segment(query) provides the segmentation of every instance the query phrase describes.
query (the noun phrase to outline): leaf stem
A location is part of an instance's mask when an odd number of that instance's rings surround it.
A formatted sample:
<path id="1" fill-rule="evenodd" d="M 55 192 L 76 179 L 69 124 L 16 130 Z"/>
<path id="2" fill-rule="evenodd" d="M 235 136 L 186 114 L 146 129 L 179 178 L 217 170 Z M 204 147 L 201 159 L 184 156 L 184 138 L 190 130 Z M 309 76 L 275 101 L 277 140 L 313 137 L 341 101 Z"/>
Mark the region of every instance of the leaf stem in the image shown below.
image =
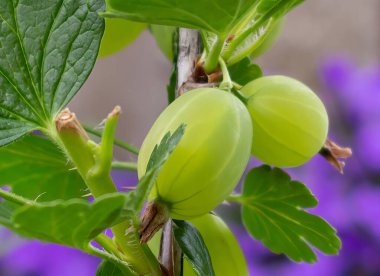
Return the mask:
<path id="1" fill-rule="evenodd" d="M 119 258 L 120 260 L 125 259 L 125 258 L 117 248 L 113 240 L 104 234 L 100 234 L 94 239 L 103 249 Z"/>
<path id="2" fill-rule="evenodd" d="M 8 192 L 2 189 L 0 189 L 0 197 L 1 197 L 6 200 L 22 206 L 25 205 L 33 205 L 35 202 L 32 201 L 20 196 L 10 192 Z"/>
<path id="3" fill-rule="evenodd" d="M 214 71 L 217 67 L 218 66 L 219 58 L 223 49 L 225 42 L 226 37 L 219 37 L 218 35 L 217 39 L 209 51 L 204 64 L 204 69 L 206 73 L 210 73 Z"/>
<path id="4" fill-rule="evenodd" d="M 118 170 L 122 170 L 137 171 L 137 163 L 133 162 L 122 162 L 116 161 L 112 163 L 112 168 Z"/>
<path id="5" fill-rule="evenodd" d="M 98 249 L 90 245 L 87 246 L 89 247 L 85 248 L 86 253 L 93 255 L 111 262 L 115 264 L 122 270 L 123 274 L 123 275 L 130 276 L 134 276 L 138 275 L 136 273 L 132 271 L 129 264 L 109 253 L 105 251 L 101 250 Z"/>
<path id="6" fill-rule="evenodd" d="M 225 62 L 222 57 L 219 57 L 219 64 L 221 68 L 223 76 L 223 79 L 219 87 L 219 88 L 224 89 L 226 89 L 231 90 L 233 87 L 233 83 L 230 76 L 227 66 Z"/>
<path id="7" fill-rule="evenodd" d="M 130 144 L 119 139 L 114 138 L 114 144 L 117 146 L 130 152 L 137 155 L 139 153 L 139 149 L 136 147 Z M 98 137 L 102 137 L 102 131 L 99 131 L 92 128 L 88 126 L 84 125 L 83 124 L 83 128 L 89 133 L 93 135 Z"/>
<path id="8" fill-rule="evenodd" d="M 232 202 L 236 202 L 242 204 L 243 202 L 243 198 L 241 194 L 231 194 L 233 195 L 229 195 L 226 200 Z"/>

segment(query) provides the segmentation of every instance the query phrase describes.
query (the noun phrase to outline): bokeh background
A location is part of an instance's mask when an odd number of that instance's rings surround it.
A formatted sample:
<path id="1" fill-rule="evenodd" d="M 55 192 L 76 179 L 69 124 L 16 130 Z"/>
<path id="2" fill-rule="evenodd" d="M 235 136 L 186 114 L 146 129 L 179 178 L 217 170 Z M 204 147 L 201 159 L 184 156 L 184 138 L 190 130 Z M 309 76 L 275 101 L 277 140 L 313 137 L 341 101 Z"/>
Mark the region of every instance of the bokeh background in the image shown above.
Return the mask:
<path id="1" fill-rule="evenodd" d="M 323 0 L 313 1 L 309 0 L 290 14 L 277 44 L 264 56 L 257 60 L 267 74 L 283 74 L 302 80 L 316 91 L 326 104 L 331 119 L 330 134 L 339 143 L 353 148 L 354 156 L 348 160 L 343 177 L 319 156 L 303 167 L 287 171 L 295 178 L 307 184 L 319 200 L 319 206 L 311 211 L 324 217 L 336 227 L 343 242 L 343 249 L 338 257 L 319 256 L 319 263 L 310 265 L 292 263 L 283 256 L 272 254 L 258 242 L 251 239 L 239 225 L 239 208 L 233 205 L 229 208 L 221 207 L 218 211 L 233 229 L 242 245 L 250 268 L 250 275 L 322 275 L 327 276 L 344 275 L 365 276 L 380 275 L 380 28 L 380 0 Z M 117 55 L 99 60 L 90 78 L 70 107 L 82 121 L 92 125 L 98 125 L 115 104 L 122 105 L 123 112 L 118 131 L 119 137 L 139 146 L 155 119 L 167 104 L 166 87 L 171 65 L 157 47 L 153 38 L 147 30 L 136 41 Z M 99 260 L 69 248 L 32 241 L 26 241 L 0 228 L 0 276 L 94 276 Z M 121 185 L 131 185 L 137 178 L 133 175 L 119 172 L 114 175 Z M 133 161 L 134 157 L 120 151 L 115 154 L 119 160 Z M 255 166 L 260 163 L 252 158 L 249 167 Z"/>

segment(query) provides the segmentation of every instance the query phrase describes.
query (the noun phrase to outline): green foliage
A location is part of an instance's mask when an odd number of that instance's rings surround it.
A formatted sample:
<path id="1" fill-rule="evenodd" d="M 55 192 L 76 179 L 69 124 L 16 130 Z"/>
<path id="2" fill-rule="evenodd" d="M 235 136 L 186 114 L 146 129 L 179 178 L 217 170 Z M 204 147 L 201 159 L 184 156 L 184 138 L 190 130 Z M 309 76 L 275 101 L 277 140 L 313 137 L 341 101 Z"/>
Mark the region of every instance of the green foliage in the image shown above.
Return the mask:
<path id="1" fill-rule="evenodd" d="M 129 274 L 126 274 L 126 272 L 124 272 L 115 264 L 109 261 L 105 261 L 104 259 L 97 269 L 96 274 L 96 276 L 132 276 L 136 275 L 132 273 Z"/>
<path id="2" fill-rule="evenodd" d="M 243 204 L 242 211 L 243 221 L 247 229 L 253 237 L 260 240 L 270 249 L 276 253 L 283 253 L 295 261 L 315 262 L 318 258 L 310 246 L 317 248 L 326 254 L 337 254 L 341 246 L 341 242 L 336 234 L 336 230 L 331 227 L 326 221 L 319 217 L 306 212 L 302 208 L 311 208 L 317 206 L 317 200 L 311 193 L 304 184 L 296 181 L 291 181 L 290 177 L 284 172 L 277 168 L 272 169 L 265 165 L 254 169 L 248 174 L 245 180 L 242 197 L 237 200 Z"/>
<path id="3" fill-rule="evenodd" d="M 142 22 L 138 23 L 119 19 L 107 19 L 106 32 L 98 55 L 105 22 L 99 15 L 105 8 L 104 0 L 0 0 L 0 147 L 9 144 L 33 130 L 40 130 L 55 139 L 75 163 L 76 170 L 55 144 L 40 136 L 31 135 L 0 150 L 0 186 L 9 185 L 11 192 L 0 189 L 0 223 L 23 236 L 77 248 L 105 259 L 98 268 L 97 276 L 135 275 L 132 270 L 139 274 L 161 275 L 159 264 L 147 245 L 140 245 L 139 227 L 141 211 L 149 196 L 169 204 L 170 213 L 173 218 L 190 218 L 207 213 L 226 198 L 242 174 L 253 142 L 252 152 L 259 150 L 277 159 L 285 157 L 285 165 L 298 165 L 299 156 L 304 157 L 313 143 L 306 139 L 293 136 L 290 145 L 276 142 L 294 126 L 276 123 L 279 119 L 295 123 L 302 115 L 287 120 L 288 108 L 301 102 L 305 109 L 315 109 L 324 116 L 323 135 L 305 160 L 318 151 L 326 138 L 327 118 L 320 109 L 308 105 L 307 99 L 301 95 L 297 100 L 276 102 L 280 96 L 266 93 L 258 96 L 257 82 L 251 83 L 262 76 L 261 68 L 249 60 L 248 55 L 257 56 L 269 48 L 281 29 L 282 17 L 305 0 L 106 0 L 107 10 L 103 15 Z M 100 145 L 88 141 L 86 135 L 80 136 L 69 127 L 59 133 L 55 132 L 54 118 L 78 91 L 88 77 L 98 56 L 106 56 L 116 52 L 132 42 L 146 27 L 148 23 L 168 26 L 151 25 L 151 30 L 160 48 L 175 65 L 178 47 L 176 27 L 194 28 L 200 30 L 204 44 L 204 51 L 199 61 L 206 73 L 214 73 L 220 62 L 223 73 L 222 89 L 244 85 L 241 92 L 249 98 L 245 106 L 230 93 L 216 89 L 203 89 L 184 95 L 161 115 L 147 137 L 139 157 L 139 175 L 143 175 L 134 191 L 127 193 L 118 193 L 110 175 L 115 127 L 120 110 L 116 109 L 108 118 Z M 242 204 L 243 222 L 253 237 L 260 240 L 275 253 L 283 253 L 296 261 L 314 262 L 317 258 L 312 246 L 327 254 L 337 254 L 341 244 L 335 230 L 320 217 L 308 213 L 303 209 L 317 206 L 317 201 L 304 184 L 294 181 L 280 169 L 272 169 L 266 165 L 252 170 L 246 177 L 242 195 L 230 198 Z M 191 223 L 175 220 L 174 235 L 186 258 L 198 275 L 216 275 L 211 262 L 215 260 L 224 273 L 233 266 L 241 268 L 245 262 L 236 241 L 226 225 L 210 214 L 211 221 L 199 221 L 199 232 Z M 175 66 L 167 89 L 170 103 L 175 99 L 177 72 Z M 211 259 L 206 244 L 217 253 L 219 243 L 229 243 L 229 250 Z M 96 199 L 93 203 L 81 198 L 88 192 L 76 169 L 78 169 Z M 189 125 L 190 132 L 173 157 L 168 160 L 184 135 L 185 125 Z M 257 139 L 257 118 L 264 120 L 264 135 Z M 268 86 L 271 93 L 284 92 L 285 83 L 273 90 L 273 78 Z M 111 240 L 100 233 L 111 227 L 115 238 Z M 90 241 L 95 240 L 104 247 L 104 251 L 91 247 Z M 184 102 L 196 92 L 200 99 Z M 285 154 L 288 146 L 298 157 Z M 126 148 L 137 154 L 138 149 L 122 144 Z M 234 268 L 234 274 L 246 274 L 245 268 L 238 271 Z M 270 143 L 269 135 L 275 137 L 275 148 Z M 297 125 L 303 135 L 309 133 Z M 298 152 L 294 145 L 304 147 Z M 209 112 L 215 106 L 218 112 Z M 203 139 L 193 139 L 201 134 Z"/>
<path id="4" fill-rule="evenodd" d="M 175 148 L 183 136 L 184 135 L 185 127 L 187 127 L 183 124 L 180 124 L 173 133 L 171 135 L 170 131 L 165 134 L 161 140 L 160 144 L 155 145 L 155 146 L 150 156 L 149 161 L 147 165 L 146 171 L 148 171 L 155 167 L 163 165 L 163 164 L 167 159 L 171 153 Z"/>
<path id="5" fill-rule="evenodd" d="M 129 45 L 136 40 L 141 33 L 147 28 L 147 24 L 135 22 L 130 21 L 122 19 L 105 19 L 105 31 L 102 40 L 99 53 L 99 57 L 104 57 L 112 55 L 120 51 Z"/>
<path id="6" fill-rule="evenodd" d="M 241 85 L 244 85 L 257 78 L 262 77 L 263 73 L 261 68 L 259 65 L 255 64 L 252 63 L 249 58 L 245 58 L 239 62 L 228 67 L 229 73 L 232 80 L 237 83 Z"/>
<path id="7" fill-rule="evenodd" d="M 271 23 L 268 27 L 266 31 L 260 38 L 260 42 L 255 43 L 255 46 L 250 54 L 251 58 L 256 58 L 264 54 L 271 49 L 274 44 L 276 43 L 285 24 L 285 17 L 282 17 L 282 18 L 274 20 Z"/>
<path id="8" fill-rule="evenodd" d="M 0 201 L 0 224 L 12 229 L 13 228 L 12 224 L 11 217 L 13 210 L 13 208 L 8 202 L 4 201 Z"/>
<path id="9" fill-rule="evenodd" d="M 137 21 L 147 22 L 152 24 L 169 25 L 206 30 L 218 34 L 227 34 L 230 27 L 234 25 L 248 10 L 254 7 L 257 0 L 219 0 L 209 1 L 199 0 L 187 1 L 183 0 L 179 1 L 171 0 L 130 0 L 126 1 L 122 0 L 107 0 L 107 16 L 115 16 Z"/>
<path id="10" fill-rule="evenodd" d="M 106 195 L 101 197 L 91 204 L 84 200 L 74 199 L 66 201 L 55 201 L 47 203 L 36 203 L 32 205 L 28 204 L 16 209 L 12 215 L 12 221 L 15 226 L 16 231 L 27 237 L 34 238 L 45 241 L 85 249 L 88 247 L 89 242 L 104 230 L 120 222 L 119 218 L 125 205 L 127 197 L 122 194 L 117 193 Z"/>
<path id="11" fill-rule="evenodd" d="M 92 69 L 96 59 L 105 21 L 97 14 L 105 8 L 102 0 L 47 0 L 41 1 L 19 0 L 2 0 L 0 6 L 0 132 L 0 146 L 7 144 L 19 138 L 33 129 L 48 128 L 56 114 L 66 105 L 77 92 L 87 78 Z"/>
<path id="12" fill-rule="evenodd" d="M 157 44 L 165 56 L 171 61 L 173 61 L 176 55 L 174 49 L 176 42 L 174 39 L 177 28 L 172 26 L 151 25 L 150 30 L 152 34 L 155 39 Z"/>
<path id="13" fill-rule="evenodd" d="M 46 139 L 36 135 L 30 135 L 15 143 L 0 149 L 0 185 L 9 185 L 14 193 L 30 199 L 38 199 L 38 201 L 48 201 L 58 199 L 67 199 L 84 196 L 87 192 L 86 187 L 81 177 L 64 155 L 53 143 Z"/>
<path id="14" fill-rule="evenodd" d="M 202 237 L 197 229 L 193 225 L 188 222 L 184 221 L 176 220 L 173 228 L 174 236 L 187 260 L 192 264 L 194 270 L 198 275 L 203 276 L 203 275 L 214 276 L 215 274 L 213 269 L 211 259 L 207 247 L 204 242 Z"/>

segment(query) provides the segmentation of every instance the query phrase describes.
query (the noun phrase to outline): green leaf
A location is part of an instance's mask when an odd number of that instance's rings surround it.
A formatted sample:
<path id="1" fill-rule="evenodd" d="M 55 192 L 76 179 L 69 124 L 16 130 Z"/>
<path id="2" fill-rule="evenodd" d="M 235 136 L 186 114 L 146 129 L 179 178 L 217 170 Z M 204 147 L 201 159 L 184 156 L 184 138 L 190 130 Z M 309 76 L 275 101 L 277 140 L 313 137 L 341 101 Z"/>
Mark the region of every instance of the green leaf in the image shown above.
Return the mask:
<path id="1" fill-rule="evenodd" d="M 257 12 L 263 14 L 267 13 L 268 11 L 276 9 L 277 10 L 289 10 L 305 1 L 306 0 L 261 0 L 257 7 Z"/>
<path id="2" fill-rule="evenodd" d="M 107 0 L 107 9 L 106 16 L 122 17 L 130 20 L 146 22 L 153 24 L 175 26 L 206 30 L 218 34 L 227 34 L 232 26 L 248 11 L 255 6 L 257 0 L 215 0 L 211 1 L 197 0 L 188 1 L 184 0 L 127 0 Z"/>
<path id="3" fill-rule="evenodd" d="M 130 211 L 134 213 L 139 215 L 148 196 L 152 188 L 155 183 L 158 173 L 162 166 L 169 157 L 172 152 L 173 152 L 183 136 L 185 129 L 185 125 L 182 124 L 175 130 L 173 134 L 169 132 L 163 137 L 159 145 L 156 145 L 150 157 L 147 168 L 147 172 L 140 180 L 135 190 L 129 193 L 128 203 L 126 204 L 129 215 Z"/>
<path id="4" fill-rule="evenodd" d="M 58 199 L 67 199 L 84 196 L 86 193 L 86 187 L 82 179 L 78 173 L 67 160 L 63 153 L 49 140 L 37 135 L 30 135 L 21 140 L 6 147 L 0 149 L 0 185 L 9 185 L 14 193 L 33 200 L 38 198 L 38 201 L 48 201 Z"/>
<path id="5" fill-rule="evenodd" d="M 215 275 L 212 265 L 211 259 L 210 255 L 201 235 L 197 229 L 190 223 L 185 221 L 175 220 L 173 230 L 175 238 L 183 252 L 186 258 L 192 265 L 194 270 L 197 274 L 201 276 L 206 275 L 211 276 Z"/>
<path id="6" fill-rule="evenodd" d="M 134 22 L 122 19 L 106 19 L 105 24 L 106 28 L 103 36 L 99 53 L 99 57 L 104 57 L 112 55 L 122 50 L 135 41 L 144 30 L 147 26 L 147 24 Z"/>
<path id="7" fill-rule="evenodd" d="M 233 64 L 248 56 L 262 45 L 273 36 L 275 39 L 276 34 L 272 35 L 273 32 L 277 32 L 278 27 L 281 31 L 281 18 L 296 6 L 305 0 L 260 0 L 257 5 L 255 10 L 248 12 L 246 17 L 237 25 L 232 29 L 231 34 L 233 38 L 229 44 L 225 48 L 222 55 L 225 60 L 228 64 Z M 211 37 L 207 40 L 216 40 Z"/>
<path id="8" fill-rule="evenodd" d="M 182 124 L 174 131 L 173 135 L 169 132 L 163 137 L 159 145 L 156 145 L 151 154 L 147 167 L 147 171 L 160 166 L 167 160 L 169 156 L 174 150 L 177 145 L 183 136 L 185 129 L 186 125 Z"/>
<path id="9" fill-rule="evenodd" d="M 3 225 L 9 228 L 13 228 L 12 227 L 11 217 L 14 210 L 14 209 L 8 202 L 4 201 L 0 201 L 0 225 Z"/>
<path id="10" fill-rule="evenodd" d="M 173 46 L 173 41 L 175 45 L 175 38 L 177 30 L 178 29 L 172 26 L 151 25 L 150 30 L 152 34 L 155 39 L 157 44 L 161 50 L 164 55 L 170 60 L 168 61 L 173 61 L 176 54 L 175 52 L 176 52 Z"/>
<path id="11" fill-rule="evenodd" d="M 235 82 L 243 86 L 251 81 L 252 81 L 260 77 L 262 77 L 263 73 L 260 66 L 256 64 L 251 63 L 250 58 L 246 58 L 235 64 L 228 67 L 231 79 Z"/>
<path id="12" fill-rule="evenodd" d="M 104 27 L 104 20 L 97 14 L 105 8 L 102 0 L 46 0 L 42 1 L 20 0 L 1 0 L 0 7 L 0 129 L 0 147 L 17 139 L 34 129 L 49 128 L 55 116 L 71 99 L 75 95 L 89 75 L 95 63 Z"/>
<path id="13" fill-rule="evenodd" d="M 316 261 L 317 257 L 310 246 L 312 246 L 329 255 L 337 254 L 341 246 L 341 242 L 336 234 L 336 230 L 329 225 L 326 221 L 319 217 L 306 212 L 303 209 L 317 206 L 317 200 L 311 193 L 304 184 L 296 181 L 291 181 L 290 177 L 283 171 L 277 168 L 271 169 L 267 164 L 250 171 L 245 180 L 242 197 L 238 200 L 243 204 L 242 211 L 243 223 L 252 236 L 257 239 L 262 241 L 267 247 L 275 253 L 284 253 L 293 260 L 298 262 L 303 261 L 312 263 Z"/>
<path id="14" fill-rule="evenodd" d="M 136 275 L 127 270 L 123 270 L 115 264 L 109 261 L 103 260 L 99 266 L 98 267 L 96 272 L 96 276 L 134 276 Z"/>
<path id="15" fill-rule="evenodd" d="M 12 222 L 16 231 L 24 236 L 32 238 L 36 238 L 40 240 L 69 246 L 79 248 L 86 249 L 90 241 L 106 229 L 111 227 L 120 222 L 120 216 L 124 208 L 127 196 L 119 193 L 114 194 L 110 194 L 100 197 L 93 203 L 89 203 L 84 200 L 74 199 L 67 201 L 57 201 L 46 203 L 41 203 L 22 206 L 15 211 L 12 216 Z"/>

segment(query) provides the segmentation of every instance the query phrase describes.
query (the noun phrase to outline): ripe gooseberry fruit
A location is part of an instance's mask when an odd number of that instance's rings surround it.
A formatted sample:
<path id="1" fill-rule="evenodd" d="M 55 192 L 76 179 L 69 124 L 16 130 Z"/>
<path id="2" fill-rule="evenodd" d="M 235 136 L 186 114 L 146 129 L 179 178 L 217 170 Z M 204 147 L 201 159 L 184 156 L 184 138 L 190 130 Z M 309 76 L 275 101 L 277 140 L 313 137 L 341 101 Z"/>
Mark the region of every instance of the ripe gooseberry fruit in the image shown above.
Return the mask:
<path id="1" fill-rule="evenodd" d="M 167 207 L 170 216 L 175 219 L 187 219 L 203 215 L 209 212 L 222 202 L 232 191 L 240 179 L 249 159 L 252 136 L 252 124 L 248 111 L 242 102 L 230 93 L 218 89 L 208 88 L 203 88 L 187 92 L 176 100 L 163 111 L 150 130 L 143 143 L 138 158 L 138 174 L 140 179 L 145 173 L 149 158 L 154 148 L 169 131 L 173 133 L 182 123 L 186 125 L 185 133 L 181 140 L 160 171 L 149 199 Z"/>
<path id="2" fill-rule="evenodd" d="M 327 137 L 328 127 L 328 116 L 325 107 L 319 98 L 312 90 L 302 83 L 294 79 L 283 76 L 270 76 L 257 79 L 244 86 L 241 91 L 244 96 L 248 97 L 247 107 L 251 116 L 253 125 L 252 154 L 260 160 L 268 164 L 280 167 L 292 167 L 300 165 L 306 162 L 316 154 L 322 147 Z"/>

